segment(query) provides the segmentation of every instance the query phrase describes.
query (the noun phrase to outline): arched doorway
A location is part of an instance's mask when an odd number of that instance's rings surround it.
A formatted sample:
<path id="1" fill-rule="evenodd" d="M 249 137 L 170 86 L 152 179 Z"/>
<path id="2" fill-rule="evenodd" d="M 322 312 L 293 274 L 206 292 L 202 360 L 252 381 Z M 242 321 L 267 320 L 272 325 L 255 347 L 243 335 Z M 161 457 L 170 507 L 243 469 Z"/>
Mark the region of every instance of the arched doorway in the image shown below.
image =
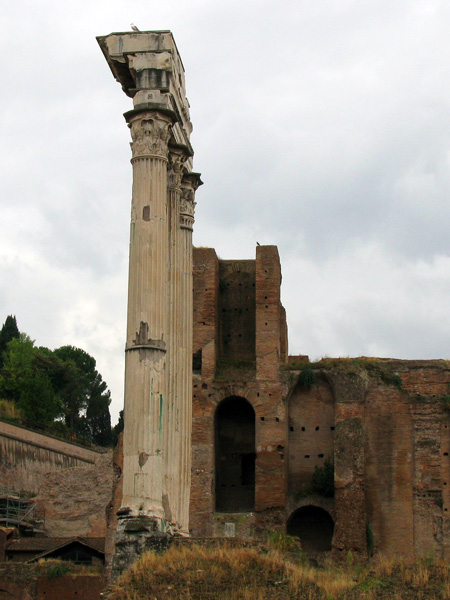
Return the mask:
<path id="1" fill-rule="evenodd" d="M 287 534 L 293 536 L 299 537 L 304 550 L 309 551 L 326 551 L 331 550 L 331 546 L 334 529 L 334 522 L 330 514 L 325 510 L 316 506 L 309 505 L 300 508 L 293 512 L 287 522 Z"/>
<path id="2" fill-rule="evenodd" d="M 248 512 L 254 510 L 255 486 L 255 415 L 253 407 L 245 398 L 233 396 L 222 401 L 216 409 L 215 418 L 215 470 L 216 512 Z"/>

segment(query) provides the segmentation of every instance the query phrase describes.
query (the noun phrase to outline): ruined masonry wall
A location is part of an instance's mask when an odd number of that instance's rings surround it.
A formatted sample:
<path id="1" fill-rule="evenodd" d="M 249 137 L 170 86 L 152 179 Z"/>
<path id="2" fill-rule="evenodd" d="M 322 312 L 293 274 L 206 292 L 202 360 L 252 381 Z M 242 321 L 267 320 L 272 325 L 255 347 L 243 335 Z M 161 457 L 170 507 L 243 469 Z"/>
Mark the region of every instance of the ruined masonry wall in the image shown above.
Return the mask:
<path id="1" fill-rule="evenodd" d="M 112 453 L 108 453 L 99 456 L 94 464 L 85 466 L 68 468 L 47 474 L 43 480 L 38 494 L 36 498 L 39 506 L 45 508 L 45 519 L 46 535 L 50 537 L 70 537 L 74 536 L 89 537 L 104 537 L 106 533 L 106 511 L 111 502 L 113 493 L 113 476 Z"/>
<path id="2" fill-rule="evenodd" d="M 277 249 L 273 246 L 259 246 L 254 261 L 219 261 L 213 249 L 194 249 L 194 353 L 202 351 L 202 373 L 194 373 L 193 382 L 192 481 L 190 502 L 190 529 L 193 536 L 224 536 L 227 522 L 234 525 L 236 534 L 246 537 L 264 535 L 268 529 L 284 527 L 284 508 L 286 500 L 286 414 L 278 371 L 282 358 L 286 353 L 286 333 L 285 314 L 280 302 L 281 269 Z M 215 413 L 219 403 L 231 396 L 245 398 L 255 410 L 255 511 L 243 518 L 242 513 L 215 514 Z M 265 330 L 258 338 L 258 323 L 262 319 Z M 225 368 L 218 359 L 223 357 L 231 359 Z M 234 351 L 227 355 L 227 343 Z"/>
<path id="3" fill-rule="evenodd" d="M 75 467 L 83 467 L 94 464 L 101 455 L 101 453 L 43 435 L 33 431 L 4 422 L 0 421 L 0 486 L 11 486 L 20 491 L 25 491 L 33 494 L 37 494 L 43 480 L 48 472 Z"/>

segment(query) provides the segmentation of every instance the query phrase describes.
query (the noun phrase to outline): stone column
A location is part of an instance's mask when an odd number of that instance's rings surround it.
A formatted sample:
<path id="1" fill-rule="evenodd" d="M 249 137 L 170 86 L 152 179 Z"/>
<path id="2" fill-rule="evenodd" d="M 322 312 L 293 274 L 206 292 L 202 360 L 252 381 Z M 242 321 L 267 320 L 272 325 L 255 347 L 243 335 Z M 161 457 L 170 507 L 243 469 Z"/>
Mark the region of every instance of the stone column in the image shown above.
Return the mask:
<path id="1" fill-rule="evenodd" d="M 183 174 L 183 166 L 187 158 L 181 149 L 171 149 L 169 155 L 168 183 L 169 245 L 169 325 L 168 374 L 169 403 L 165 416 L 164 425 L 166 433 L 164 452 L 164 479 L 163 500 L 167 516 L 177 531 L 187 533 L 188 524 L 181 525 L 179 513 L 180 495 L 182 499 L 185 491 L 182 482 L 181 463 L 179 438 L 182 430 L 180 420 L 183 404 L 187 399 L 180 395 L 179 379 L 185 365 L 182 360 L 180 343 L 181 311 L 180 281 L 181 277 L 179 258 L 180 251 L 179 244 L 179 217 L 181 190 L 181 182 Z M 187 431 L 191 432 L 189 423 Z"/>
<path id="2" fill-rule="evenodd" d="M 169 393 L 169 405 L 165 414 L 164 426 L 166 432 L 164 454 L 164 471 L 163 502 L 167 518 L 171 521 L 174 531 L 182 535 L 187 535 L 189 531 L 189 506 L 191 457 L 192 403 L 192 315 L 193 311 L 192 290 L 193 285 L 192 270 L 192 233 L 194 218 L 194 197 L 196 188 L 201 183 L 197 174 L 183 172 L 182 166 L 186 158 L 180 150 L 171 148 L 169 154 L 168 200 L 169 212 L 169 343 L 168 351 Z"/>
<path id="3" fill-rule="evenodd" d="M 193 152 L 189 139 L 192 128 L 189 115 L 189 104 L 185 95 L 184 69 L 171 33 L 167 31 L 132 32 L 115 33 L 97 39 L 115 78 L 120 82 L 125 93 L 133 99 L 134 109 L 125 115 L 132 137 L 133 182 L 130 248 L 128 313 L 125 370 L 123 498 L 119 512 L 114 573 L 119 572 L 145 550 L 166 545 L 170 534 L 188 534 L 190 467 L 192 348 L 192 256 L 193 190 L 200 182 L 199 176 L 191 173 Z M 186 202 L 181 197 L 183 176 L 192 190 Z"/>
<path id="4" fill-rule="evenodd" d="M 163 416 L 167 405 L 166 384 L 166 357 L 169 328 L 167 277 L 168 263 L 167 160 L 171 121 L 166 115 L 155 111 L 133 112 L 128 117 L 132 140 L 133 184 L 130 241 L 128 309 L 125 375 L 125 413 L 127 421 L 124 433 L 124 469 L 122 513 L 128 512 L 130 516 L 151 515 L 160 519 L 165 519 L 162 503 L 163 453 Z"/>
<path id="5" fill-rule="evenodd" d="M 185 500 L 190 496 L 191 468 L 192 403 L 192 359 L 193 351 L 192 344 L 193 328 L 192 324 L 193 310 L 193 276 L 192 253 L 192 235 L 194 220 L 195 200 L 195 191 L 201 183 L 199 176 L 194 173 L 188 173 L 183 176 L 181 191 L 181 199 L 178 216 L 178 261 L 180 274 L 179 289 L 180 305 L 179 350 L 181 364 L 190 366 L 181 371 L 178 382 L 180 399 L 188 399 L 180 403 L 180 420 L 182 424 L 182 434 L 178 439 L 180 458 L 179 464 L 181 489 L 178 497 L 183 499 L 178 509 L 180 521 L 185 531 L 189 521 L 189 502 Z"/>

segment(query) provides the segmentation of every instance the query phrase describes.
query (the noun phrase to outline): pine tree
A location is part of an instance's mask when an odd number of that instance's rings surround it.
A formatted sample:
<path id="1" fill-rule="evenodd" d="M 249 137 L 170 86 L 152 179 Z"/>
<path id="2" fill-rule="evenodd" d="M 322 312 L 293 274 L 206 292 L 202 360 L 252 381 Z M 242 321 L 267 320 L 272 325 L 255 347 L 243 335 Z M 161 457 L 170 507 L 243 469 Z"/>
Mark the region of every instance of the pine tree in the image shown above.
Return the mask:
<path id="1" fill-rule="evenodd" d="M 16 317 L 11 315 L 8 315 L 0 331 L 0 370 L 3 366 L 4 360 L 4 356 L 3 356 L 8 344 L 12 339 L 19 338 L 20 333 L 17 326 Z"/>

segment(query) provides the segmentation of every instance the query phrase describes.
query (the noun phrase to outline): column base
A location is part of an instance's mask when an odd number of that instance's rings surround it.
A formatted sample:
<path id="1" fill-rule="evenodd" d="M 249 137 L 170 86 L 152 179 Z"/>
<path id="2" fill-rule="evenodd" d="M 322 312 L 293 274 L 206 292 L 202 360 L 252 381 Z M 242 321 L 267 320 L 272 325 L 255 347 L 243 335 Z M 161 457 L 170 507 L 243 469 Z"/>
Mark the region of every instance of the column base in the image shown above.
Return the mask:
<path id="1" fill-rule="evenodd" d="M 129 567 L 147 551 L 163 552 L 169 547 L 173 538 L 172 532 L 166 525 L 165 521 L 157 517 L 151 516 L 137 516 L 121 515 L 119 510 L 117 529 L 115 543 L 115 552 L 112 563 L 112 570 L 111 574 L 113 581 L 125 570 Z"/>

